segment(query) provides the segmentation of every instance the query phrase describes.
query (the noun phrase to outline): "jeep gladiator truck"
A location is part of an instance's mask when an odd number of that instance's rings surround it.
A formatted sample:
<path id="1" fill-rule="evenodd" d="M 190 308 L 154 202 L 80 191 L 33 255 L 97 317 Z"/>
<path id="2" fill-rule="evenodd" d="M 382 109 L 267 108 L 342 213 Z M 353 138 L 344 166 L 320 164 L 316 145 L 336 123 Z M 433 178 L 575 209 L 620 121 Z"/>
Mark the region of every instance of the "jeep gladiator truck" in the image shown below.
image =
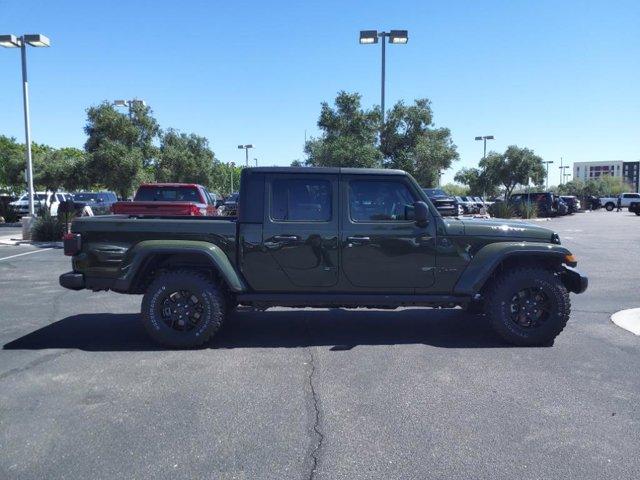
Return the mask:
<path id="1" fill-rule="evenodd" d="M 143 294 L 141 318 L 149 335 L 162 344 L 175 347 L 193 347 L 207 342 L 220 328 L 229 311 L 239 304 L 264 309 L 275 306 L 306 307 L 354 307 L 393 308 L 402 306 L 461 307 L 485 315 L 500 336 L 517 345 L 549 344 L 564 329 L 570 314 L 569 292 L 582 293 L 587 289 L 587 278 L 573 269 L 577 261 L 552 230 L 519 222 L 442 217 L 413 178 L 403 171 L 391 170 L 337 168 L 244 168 L 242 172 L 239 217 L 141 218 L 122 216 L 76 218 L 64 242 L 65 254 L 72 256 L 73 271 L 60 276 L 60 285 L 70 289 L 110 290 L 122 293 Z"/>

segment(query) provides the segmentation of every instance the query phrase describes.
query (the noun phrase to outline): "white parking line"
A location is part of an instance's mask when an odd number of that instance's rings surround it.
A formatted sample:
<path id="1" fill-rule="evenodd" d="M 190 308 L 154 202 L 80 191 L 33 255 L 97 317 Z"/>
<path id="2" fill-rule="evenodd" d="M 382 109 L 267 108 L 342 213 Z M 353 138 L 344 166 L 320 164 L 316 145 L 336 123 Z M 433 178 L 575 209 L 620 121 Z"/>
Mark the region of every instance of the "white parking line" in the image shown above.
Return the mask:
<path id="1" fill-rule="evenodd" d="M 618 326 L 636 335 L 640 336 L 640 308 L 624 310 L 614 313 L 611 317 L 611 321 Z"/>
<path id="2" fill-rule="evenodd" d="M 54 248 L 44 248 L 38 250 L 22 253 L 10 256 L 0 258 L 0 261 L 14 258 L 35 253 L 43 252 L 44 251 L 51 250 Z"/>

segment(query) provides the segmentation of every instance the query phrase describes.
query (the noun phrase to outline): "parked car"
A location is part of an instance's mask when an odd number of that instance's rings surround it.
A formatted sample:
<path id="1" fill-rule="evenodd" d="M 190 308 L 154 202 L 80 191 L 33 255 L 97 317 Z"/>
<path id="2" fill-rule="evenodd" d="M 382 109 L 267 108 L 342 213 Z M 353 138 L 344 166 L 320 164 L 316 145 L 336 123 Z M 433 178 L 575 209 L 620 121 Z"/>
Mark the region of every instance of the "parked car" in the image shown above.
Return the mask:
<path id="1" fill-rule="evenodd" d="M 226 216 L 238 216 L 238 210 L 239 194 L 238 192 L 234 192 L 224 199 L 224 201 L 220 209 L 220 214 Z"/>
<path id="2" fill-rule="evenodd" d="M 512 194 L 509 199 L 509 203 L 516 212 L 519 212 L 524 204 L 529 202 L 537 205 L 538 216 L 543 217 L 548 217 L 555 216 L 559 214 L 566 214 L 568 210 L 567 206 L 556 196 L 548 192 L 533 192 L 529 193 L 520 193 Z"/>
<path id="3" fill-rule="evenodd" d="M 75 212 L 79 214 L 87 207 L 89 207 L 94 215 L 104 215 L 112 213 L 112 205 L 118 201 L 115 193 L 110 191 L 100 191 L 98 192 L 77 192 L 70 194 L 73 200 Z"/>
<path id="4" fill-rule="evenodd" d="M 567 205 L 568 209 L 568 213 L 571 214 L 578 212 L 581 208 L 581 203 L 579 199 L 575 196 L 560 196 L 561 200 Z"/>
<path id="5" fill-rule="evenodd" d="M 569 292 L 583 293 L 589 280 L 574 269 L 578 262 L 553 231 L 542 226 L 500 220 L 444 219 L 412 177 L 404 172 L 380 169 L 262 167 L 242 169 L 239 218 L 211 217 L 196 222 L 177 217 L 157 218 L 142 222 L 134 218 L 112 217 L 84 217 L 74 220 L 71 233 L 65 235 L 64 253 L 72 258 L 73 270 L 60 276 L 60 285 L 70 289 L 110 290 L 131 294 L 143 294 L 141 320 L 148 333 L 159 343 L 175 347 L 195 347 L 208 341 L 221 327 L 230 310 L 240 304 L 262 309 L 277 306 L 310 307 L 396 307 L 409 305 L 451 308 L 458 306 L 486 312 L 490 324 L 505 340 L 518 345 L 548 344 L 563 330 L 570 316 Z"/>
<path id="6" fill-rule="evenodd" d="M 458 196 L 455 197 L 455 198 L 458 205 L 462 210 L 462 214 L 471 214 L 475 213 L 475 206 L 473 202 L 466 201 L 466 197 Z"/>
<path id="7" fill-rule="evenodd" d="M 423 188 L 423 190 L 427 196 L 443 217 L 444 216 L 456 216 L 460 214 L 457 202 L 455 197 L 449 195 L 441 189 L 435 188 Z"/>
<path id="8" fill-rule="evenodd" d="M 57 211 L 61 201 L 62 202 L 72 198 L 69 193 L 55 192 L 42 192 L 34 192 L 34 203 L 35 213 L 38 214 L 38 211 L 47 208 L 50 212 L 52 216 L 57 216 Z M 10 203 L 20 216 L 24 216 L 29 214 L 29 196 L 27 192 L 19 197 L 19 199 Z"/>
<path id="9" fill-rule="evenodd" d="M 630 203 L 629 208 L 628 207 L 629 212 L 634 213 L 639 216 L 640 216 L 640 202 L 634 201 Z"/>
<path id="10" fill-rule="evenodd" d="M 157 183 L 153 184 L 142 184 L 138 189 L 132 202 L 114 202 L 112 209 L 114 214 L 123 214 L 133 216 L 218 216 L 218 211 L 214 202 L 204 187 L 196 184 L 174 183 Z"/>
<path id="11" fill-rule="evenodd" d="M 619 198 L 621 207 L 629 207 L 632 201 L 640 201 L 640 193 L 627 192 L 623 193 L 617 197 L 600 197 L 600 203 L 604 206 L 607 211 L 612 211 L 617 208 L 618 200 Z"/>

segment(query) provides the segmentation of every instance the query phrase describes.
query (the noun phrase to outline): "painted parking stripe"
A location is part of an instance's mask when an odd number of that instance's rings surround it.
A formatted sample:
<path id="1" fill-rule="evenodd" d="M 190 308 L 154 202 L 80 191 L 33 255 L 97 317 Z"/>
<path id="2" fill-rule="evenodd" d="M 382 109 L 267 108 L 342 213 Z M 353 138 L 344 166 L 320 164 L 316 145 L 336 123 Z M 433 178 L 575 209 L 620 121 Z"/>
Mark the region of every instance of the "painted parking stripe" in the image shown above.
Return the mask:
<path id="1" fill-rule="evenodd" d="M 635 308 L 633 309 L 624 310 L 614 313 L 611 317 L 611 321 L 618 326 L 636 335 L 640 336 L 640 308 Z"/>
<path id="2" fill-rule="evenodd" d="M 52 250 L 54 248 L 46 248 L 33 251 L 18 254 L 10 256 L 0 258 L 0 261 L 14 258 L 26 255 Z"/>

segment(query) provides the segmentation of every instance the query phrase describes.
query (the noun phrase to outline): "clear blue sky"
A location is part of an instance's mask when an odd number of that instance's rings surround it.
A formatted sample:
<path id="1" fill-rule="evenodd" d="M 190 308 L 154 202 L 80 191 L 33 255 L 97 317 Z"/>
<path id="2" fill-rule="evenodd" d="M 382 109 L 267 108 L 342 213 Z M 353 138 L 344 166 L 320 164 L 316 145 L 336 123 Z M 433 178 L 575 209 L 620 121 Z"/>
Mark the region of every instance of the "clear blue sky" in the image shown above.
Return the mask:
<path id="1" fill-rule="evenodd" d="M 387 103 L 423 97 L 431 98 L 437 125 L 449 127 L 462 157 L 444 177 L 447 182 L 460 167 L 476 165 L 482 153 L 481 143 L 473 141 L 475 135 L 492 134 L 497 138 L 489 147 L 501 151 L 510 143 L 532 148 L 547 160 L 556 160 L 549 183 L 557 183 L 559 157 L 569 161 L 619 160 L 640 160 L 640 1 L 618 1 L 470 1 L 236 1 L 14 1 L 0 0 L 0 33 L 44 33 L 51 38 L 52 48 L 28 50 L 34 141 L 59 146 L 83 146 L 85 109 L 106 99 L 142 98 L 151 105 L 161 125 L 205 135 L 220 160 L 241 162 L 244 154 L 235 147 L 240 143 L 253 143 L 257 148 L 250 154 L 265 165 L 285 165 L 302 156 L 304 134 L 314 135 L 321 101 L 332 100 L 340 89 L 360 92 L 367 107 L 379 103 L 380 46 L 359 46 L 357 39 L 359 29 L 409 29 L 410 40 L 406 46 L 388 46 Z M 0 133 L 23 139 L 19 52 L 0 48 Z"/>

